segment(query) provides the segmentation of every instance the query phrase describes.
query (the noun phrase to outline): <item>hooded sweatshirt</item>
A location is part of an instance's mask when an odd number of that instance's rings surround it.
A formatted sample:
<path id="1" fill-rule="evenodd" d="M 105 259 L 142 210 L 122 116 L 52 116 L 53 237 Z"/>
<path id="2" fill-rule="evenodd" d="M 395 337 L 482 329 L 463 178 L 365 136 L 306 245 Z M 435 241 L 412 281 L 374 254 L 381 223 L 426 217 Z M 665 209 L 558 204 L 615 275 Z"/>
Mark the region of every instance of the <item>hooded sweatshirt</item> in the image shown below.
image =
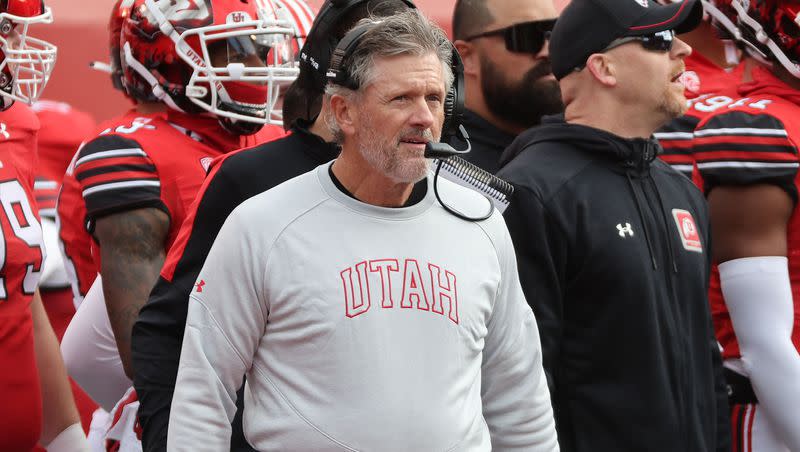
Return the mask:
<path id="1" fill-rule="evenodd" d="M 505 153 L 515 157 L 497 174 L 515 186 L 514 199 L 504 215 L 515 247 L 523 289 L 539 323 L 545 369 L 551 393 L 562 451 L 667 451 L 697 452 L 730 450 L 727 411 L 719 351 L 712 330 L 707 295 L 710 265 L 708 215 L 703 197 L 689 180 L 655 158 L 661 147 L 654 139 L 627 139 L 590 127 L 565 123 L 563 117 L 547 118 L 541 127 L 522 134 Z"/>

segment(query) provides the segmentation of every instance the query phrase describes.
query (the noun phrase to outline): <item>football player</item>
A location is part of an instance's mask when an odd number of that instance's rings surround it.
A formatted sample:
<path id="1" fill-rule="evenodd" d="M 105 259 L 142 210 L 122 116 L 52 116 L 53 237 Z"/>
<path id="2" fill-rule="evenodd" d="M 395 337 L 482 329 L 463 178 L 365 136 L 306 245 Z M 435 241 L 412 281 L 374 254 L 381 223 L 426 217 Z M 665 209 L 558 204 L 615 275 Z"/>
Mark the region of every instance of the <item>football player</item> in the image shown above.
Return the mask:
<path id="1" fill-rule="evenodd" d="M 41 2 L 9 0 L 0 3 L 0 191 L 0 328 L 0 354 L 6 370 L 0 377 L 0 419 L 3 433 L 0 437 L 0 450 L 32 450 L 37 442 L 54 451 L 84 450 L 88 448 L 58 349 L 58 343 L 43 307 L 37 288 L 46 254 L 33 189 L 37 164 L 36 143 L 39 121 L 33 111 L 26 105 L 35 102 L 49 79 L 56 58 L 56 48 L 51 44 L 28 35 L 30 25 L 52 23 L 52 12 Z"/>
<path id="2" fill-rule="evenodd" d="M 72 288 L 73 304 L 78 311 L 71 325 L 72 333 L 67 332 L 62 343 L 62 352 L 70 375 L 106 411 L 111 410 L 131 383 L 124 373 L 110 328 L 83 328 L 81 320 L 91 326 L 95 318 L 105 316 L 105 303 L 102 298 L 102 289 L 99 283 L 92 293 L 98 299 L 81 310 L 80 305 L 97 278 L 99 269 L 92 255 L 93 239 L 85 227 L 86 209 L 83 199 L 81 185 L 74 171 L 74 164 L 77 154 L 73 148 L 74 155 L 64 175 L 57 205 L 57 217 L 60 247 L 65 269 Z M 109 45 L 110 63 L 107 67 L 113 86 L 122 92 L 133 105 L 128 111 L 99 125 L 89 139 L 108 133 L 119 128 L 124 129 L 164 114 L 165 106 L 151 92 L 126 89 L 123 83 L 120 42 L 123 19 L 129 16 L 133 0 L 117 0 L 112 9 L 109 24 Z M 104 68 L 102 64 L 94 63 L 93 68 Z M 90 336 L 87 331 L 95 333 Z"/>
<path id="3" fill-rule="evenodd" d="M 70 284 L 59 247 L 58 232 L 56 221 L 56 202 L 63 176 L 73 154 L 83 140 L 92 133 L 96 125 L 94 120 L 89 114 L 74 108 L 67 103 L 48 100 L 38 100 L 32 107 L 41 125 L 37 138 L 38 163 L 34 188 L 34 193 L 40 217 L 45 248 L 48 253 L 43 266 L 39 287 L 44 308 L 59 342 L 75 312 Z M 88 432 L 97 404 L 73 381 L 69 381 L 78 408 L 84 432 Z"/>
<path id="4" fill-rule="evenodd" d="M 692 47 L 693 51 L 685 60 L 686 70 L 681 76 L 688 102 L 689 108 L 685 114 L 662 127 L 655 135 L 664 150 L 659 157 L 678 171 L 695 181 L 700 187 L 701 181 L 694 169 L 694 159 L 691 153 L 693 132 L 700 120 L 712 112 L 715 106 L 726 102 L 731 103 L 737 96 L 736 89 L 746 75 L 747 59 L 743 59 L 738 44 L 734 38 L 739 34 L 732 21 L 719 9 L 724 7 L 719 0 L 703 0 L 705 19 L 696 29 L 679 37 Z"/>
<path id="5" fill-rule="evenodd" d="M 193 0 L 176 4 L 167 0 L 122 0 L 131 8 L 122 21 L 120 46 L 123 87 L 137 99 L 151 95 L 168 106 L 165 117 L 136 118 L 128 123 L 109 128 L 83 146 L 68 169 L 79 183 L 85 215 L 80 221 L 93 239 L 93 259 L 102 277 L 102 292 L 107 312 L 86 306 L 86 312 L 100 314 L 87 322 L 82 313 L 89 299 L 85 299 L 65 338 L 65 348 L 84 351 L 89 347 L 97 347 L 95 335 L 85 334 L 109 322 L 126 373 L 130 375 L 129 344 L 130 330 L 140 307 L 147 298 L 168 249 L 211 161 L 216 157 L 241 147 L 241 137 L 255 134 L 267 123 L 279 89 L 278 82 L 292 81 L 297 73 L 296 63 L 287 56 L 293 31 L 289 23 L 278 18 L 277 9 L 267 2 L 243 2 L 236 0 Z M 102 382 L 104 376 L 90 366 L 91 379 Z M 115 402 L 123 395 L 121 391 L 109 399 Z M 86 347 L 75 347 L 73 340 L 86 343 Z M 71 370 L 86 367 L 69 364 Z"/>
<path id="6" fill-rule="evenodd" d="M 736 450 L 780 452 L 800 450 L 800 431 L 797 414 L 800 403 L 800 317 L 798 307 L 800 292 L 800 215 L 797 207 L 800 128 L 800 4 L 794 1 L 764 0 L 754 1 L 730 0 L 730 8 L 742 37 L 760 61 L 752 70 L 752 81 L 739 86 L 738 99 L 717 106 L 711 115 L 703 119 L 694 133 L 694 157 L 703 180 L 711 214 L 713 253 L 719 270 L 713 276 L 710 295 L 717 336 L 722 346 L 728 380 Z"/>

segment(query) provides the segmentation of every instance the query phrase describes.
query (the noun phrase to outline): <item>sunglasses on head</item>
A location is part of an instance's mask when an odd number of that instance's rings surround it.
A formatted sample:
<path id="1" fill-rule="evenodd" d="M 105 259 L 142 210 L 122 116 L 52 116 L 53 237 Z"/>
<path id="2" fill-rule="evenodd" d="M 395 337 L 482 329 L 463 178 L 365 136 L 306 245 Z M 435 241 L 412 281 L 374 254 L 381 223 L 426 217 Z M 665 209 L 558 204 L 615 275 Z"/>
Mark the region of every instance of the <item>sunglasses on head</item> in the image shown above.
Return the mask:
<path id="1" fill-rule="evenodd" d="M 549 37 L 555 23 L 556 19 L 549 19 L 550 20 L 533 21 L 515 24 L 508 27 L 484 32 L 465 38 L 468 41 L 483 37 L 502 35 L 505 41 L 505 46 L 508 52 L 537 54 L 541 51 Z"/>
<path id="2" fill-rule="evenodd" d="M 672 30 L 666 30 L 647 35 L 623 37 L 616 39 L 609 44 L 603 51 L 604 52 L 608 51 L 614 48 L 633 41 L 639 41 L 644 49 L 651 51 L 666 52 L 671 51 L 675 37 L 675 32 Z"/>

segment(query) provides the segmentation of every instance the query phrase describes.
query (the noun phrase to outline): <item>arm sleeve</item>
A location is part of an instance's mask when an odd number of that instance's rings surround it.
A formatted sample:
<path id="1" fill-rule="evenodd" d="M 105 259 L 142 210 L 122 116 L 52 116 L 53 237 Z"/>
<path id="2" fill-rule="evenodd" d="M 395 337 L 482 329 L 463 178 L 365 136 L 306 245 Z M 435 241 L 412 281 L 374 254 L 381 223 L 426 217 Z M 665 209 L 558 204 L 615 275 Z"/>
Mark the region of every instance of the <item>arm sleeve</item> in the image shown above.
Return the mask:
<path id="1" fill-rule="evenodd" d="M 704 191 L 707 195 L 716 186 L 771 184 L 779 186 L 797 203 L 798 195 L 794 181 L 799 166 L 796 146 L 789 138 L 782 122 L 774 116 L 764 113 L 755 114 L 741 111 L 734 111 L 710 117 L 701 124 L 694 133 L 693 150 L 698 169 L 704 181 Z"/>
<path id="2" fill-rule="evenodd" d="M 193 208 L 182 225 L 177 237 L 166 258 L 165 265 L 147 303 L 141 310 L 132 332 L 132 356 L 134 367 L 134 383 L 140 402 L 139 419 L 143 429 L 142 443 L 145 451 L 165 450 L 171 403 L 176 380 L 189 302 L 189 296 L 212 245 L 230 212 L 243 201 L 238 185 L 227 176 L 221 164 L 214 169 L 204 182 Z"/>
<path id="3" fill-rule="evenodd" d="M 62 339 L 61 351 L 68 373 L 83 390 L 106 411 L 110 411 L 130 386 L 130 381 L 125 374 L 108 316 L 103 294 L 101 277 L 98 276 L 73 317 Z"/>
<path id="4" fill-rule="evenodd" d="M 249 236 L 242 217 L 235 210 L 222 228 L 199 275 L 197 284 L 191 295 L 176 384 L 169 420 L 167 449 L 171 451 L 213 451 L 226 450 L 230 447 L 231 425 L 236 409 L 236 392 L 246 371 L 251 367 L 253 357 L 266 327 L 267 305 L 262 297 L 267 245 L 263 246 Z"/>
<path id="5" fill-rule="evenodd" d="M 81 191 L 86 207 L 90 232 L 92 223 L 99 217 L 121 211 L 147 207 L 154 207 L 170 213 L 161 199 L 161 183 L 155 165 L 142 147 L 135 141 L 115 135 L 103 135 L 89 142 L 81 148 L 74 165 L 75 178 L 79 182 Z"/>
<path id="6" fill-rule="evenodd" d="M 488 325 L 482 368 L 482 394 L 484 415 L 491 434 L 492 450 L 499 451 L 559 451 L 547 381 L 542 366 L 542 356 L 538 330 L 533 313 L 527 304 L 520 285 L 511 240 L 503 227 L 501 242 L 497 245 L 502 274 L 502 279 Z"/>
<path id="7" fill-rule="evenodd" d="M 800 450 L 800 431 L 797 420 L 797 409 L 800 403 L 800 357 L 791 339 L 795 316 L 787 259 L 782 256 L 761 256 L 736 259 L 719 264 L 721 286 L 739 344 L 743 363 L 748 372 L 761 409 L 789 450 Z"/>

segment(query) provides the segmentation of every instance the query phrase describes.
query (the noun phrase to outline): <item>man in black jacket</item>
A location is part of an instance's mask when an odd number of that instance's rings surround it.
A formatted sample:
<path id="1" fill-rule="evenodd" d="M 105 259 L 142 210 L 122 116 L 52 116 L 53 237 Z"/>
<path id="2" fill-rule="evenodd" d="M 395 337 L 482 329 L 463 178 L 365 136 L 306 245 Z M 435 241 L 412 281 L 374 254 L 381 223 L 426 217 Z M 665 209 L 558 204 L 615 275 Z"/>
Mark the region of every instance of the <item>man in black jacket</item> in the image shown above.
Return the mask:
<path id="1" fill-rule="evenodd" d="M 690 181 L 656 158 L 660 145 L 650 136 L 658 127 L 684 111 L 686 104 L 679 78 L 691 48 L 673 35 L 696 27 L 703 13 L 699 0 L 688 0 L 663 6 L 648 0 L 572 0 L 557 22 L 551 38 L 551 60 L 566 106 L 564 118 L 548 118 L 543 125 L 520 136 L 507 152 L 519 154 L 498 173 L 516 186 L 515 197 L 505 215 L 516 249 L 523 288 L 539 322 L 544 358 L 562 451 L 669 452 L 708 452 L 730 450 L 730 431 L 719 350 L 712 330 L 707 295 L 710 263 L 708 215 L 703 197 Z"/>
<path id="2" fill-rule="evenodd" d="M 194 204 L 195 211 L 188 216 L 167 256 L 158 281 L 134 326 L 132 337 L 132 356 L 134 367 L 134 385 L 140 402 L 139 419 L 143 428 L 142 443 L 145 451 L 166 451 L 167 430 L 188 308 L 189 296 L 216 236 L 231 211 L 246 200 L 337 157 L 340 152 L 320 111 L 330 55 L 341 37 L 359 20 L 370 14 L 389 15 L 413 5 L 410 0 L 370 0 L 339 2 L 328 0 L 322 5 L 302 52 L 300 73 L 284 105 L 284 119 L 293 118 L 289 135 L 281 139 L 230 154 L 214 164 Z M 241 401 L 239 403 L 230 450 L 252 450 L 243 437 L 241 423 Z"/>

